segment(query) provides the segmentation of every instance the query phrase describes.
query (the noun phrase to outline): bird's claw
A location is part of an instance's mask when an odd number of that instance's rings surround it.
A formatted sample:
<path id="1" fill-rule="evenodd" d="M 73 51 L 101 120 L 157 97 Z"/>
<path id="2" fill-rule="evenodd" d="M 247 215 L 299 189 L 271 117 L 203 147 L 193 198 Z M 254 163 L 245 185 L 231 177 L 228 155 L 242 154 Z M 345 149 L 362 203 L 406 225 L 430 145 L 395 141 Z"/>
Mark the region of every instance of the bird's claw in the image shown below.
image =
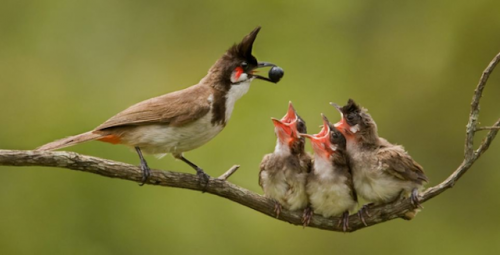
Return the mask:
<path id="1" fill-rule="evenodd" d="M 200 185 L 200 186 L 204 187 L 202 188 L 202 192 L 203 194 L 206 190 L 208 186 L 209 182 L 210 176 L 204 172 L 201 168 L 197 168 L 196 170 Z"/>
<path id="2" fill-rule="evenodd" d="M 363 214 L 365 213 L 362 207 L 357 213 L 358 216 L 361 221 L 364 225 L 364 226 L 368 226 L 366 222 Z"/>
<path id="3" fill-rule="evenodd" d="M 280 203 L 276 201 L 274 201 L 274 213 L 276 214 L 276 218 L 279 218 L 280 212 L 281 214 L 282 207 Z"/>
<path id="4" fill-rule="evenodd" d="M 304 228 L 308 226 L 310 223 L 313 213 L 313 211 L 311 207 L 309 206 L 307 206 L 304 210 L 303 212 L 302 219 L 303 226 Z"/>
<path id="5" fill-rule="evenodd" d="M 358 216 L 362 223 L 366 226 L 368 226 L 365 220 L 364 214 L 365 215 L 371 218 L 370 212 L 369 214 L 368 208 L 373 205 L 374 205 L 373 203 L 369 203 L 362 206 L 357 213 Z"/>
<path id="6" fill-rule="evenodd" d="M 145 162 L 141 162 L 140 168 L 141 166 L 142 174 L 141 183 L 138 185 L 142 186 L 146 183 L 151 175 L 151 171 L 147 164 Z"/>
<path id="7" fill-rule="evenodd" d="M 345 211 L 342 215 L 340 220 L 338 222 L 338 227 L 342 226 L 343 233 L 344 232 L 346 232 L 348 230 L 349 226 L 349 211 Z"/>
<path id="8" fill-rule="evenodd" d="M 410 201 L 413 206 L 417 209 L 417 208 L 421 209 L 423 208 L 420 203 L 418 196 L 418 191 L 417 189 L 413 189 L 410 196 Z"/>

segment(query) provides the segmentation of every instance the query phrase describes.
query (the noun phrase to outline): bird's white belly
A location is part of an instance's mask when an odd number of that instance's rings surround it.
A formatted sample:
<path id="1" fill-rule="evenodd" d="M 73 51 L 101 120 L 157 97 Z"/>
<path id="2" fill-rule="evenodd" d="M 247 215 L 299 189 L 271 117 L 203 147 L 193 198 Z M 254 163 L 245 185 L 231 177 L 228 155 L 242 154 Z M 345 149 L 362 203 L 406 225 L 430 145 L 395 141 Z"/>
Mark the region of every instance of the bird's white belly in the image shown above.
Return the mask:
<path id="1" fill-rule="evenodd" d="M 283 173 L 278 173 L 277 175 L 279 176 L 273 178 L 269 176 L 267 171 L 262 171 L 260 177 L 262 181 L 262 185 L 265 195 L 273 199 L 274 199 L 281 204 L 286 204 L 286 200 L 284 199 L 289 188 L 288 184 L 285 182 L 285 178 Z"/>
<path id="2" fill-rule="evenodd" d="M 292 176 L 287 177 L 284 171 L 280 171 L 276 176 L 272 177 L 268 175 L 267 171 L 262 171 L 261 176 L 262 184 L 265 195 L 275 200 L 280 204 L 286 209 L 291 210 L 296 210 L 301 209 L 307 206 L 308 201 L 306 191 L 305 193 L 306 174 L 296 174 Z"/>
<path id="3" fill-rule="evenodd" d="M 383 203 L 391 201 L 397 198 L 401 192 L 401 191 L 406 190 L 409 188 L 407 183 L 388 175 L 377 169 L 359 169 L 353 168 L 353 179 L 355 188 L 358 194 L 364 199 L 371 202 L 379 203 Z"/>
<path id="4" fill-rule="evenodd" d="M 224 128 L 224 124 L 212 124 L 212 109 L 210 112 L 201 118 L 188 124 L 178 127 L 158 124 L 139 126 L 132 130 L 124 134 L 121 138 L 123 143 L 135 147 L 139 147 L 144 152 L 150 154 L 162 154 L 171 153 L 178 156 L 184 152 L 192 150 L 206 143 L 216 136 Z M 248 91 L 250 83 L 253 79 L 250 79 L 237 85 L 233 85 L 228 92 L 226 96 L 226 103 L 225 121 L 227 122 L 230 118 L 236 101 Z M 206 99 L 212 103 L 214 99 L 212 94 Z"/>
<path id="5" fill-rule="evenodd" d="M 310 203 L 315 213 L 323 215 L 325 217 L 338 216 L 347 210 L 348 211 L 353 210 L 357 203 L 352 197 L 350 187 L 345 184 L 345 177 L 338 177 L 322 181 L 318 179 L 307 184 L 307 191 Z"/>
<path id="6" fill-rule="evenodd" d="M 351 164 L 353 175 L 353 181 L 355 189 L 358 195 L 369 202 L 382 203 L 390 202 L 394 200 L 404 191 L 403 195 L 407 195 L 414 188 L 420 186 L 415 183 L 399 179 L 387 173 L 378 159 L 370 153 L 363 153 L 354 145 L 348 142 L 348 151 L 351 150 Z"/>
<path id="7" fill-rule="evenodd" d="M 212 114 L 206 114 L 205 116 L 193 122 L 183 126 L 178 127 L 158 124 L 139 126 L 132 131 L 124 135 L 123 139 L 128 145 L 140 147 L 145 153 L 152 154 L 160 154 L 171 153 L 175 155 L 194 149 L 206 143 L 216 136 L 223 128 L 223 125 L 213 125 L 211 122 Z"/>

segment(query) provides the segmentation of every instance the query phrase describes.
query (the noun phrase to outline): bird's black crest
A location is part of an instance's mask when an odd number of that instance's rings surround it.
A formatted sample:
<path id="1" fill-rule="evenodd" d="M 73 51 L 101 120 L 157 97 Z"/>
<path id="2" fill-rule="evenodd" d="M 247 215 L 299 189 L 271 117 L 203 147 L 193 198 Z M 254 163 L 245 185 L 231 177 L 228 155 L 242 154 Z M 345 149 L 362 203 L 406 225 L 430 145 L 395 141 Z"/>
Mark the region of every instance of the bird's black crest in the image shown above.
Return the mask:
<path id="1" fill-rule="evenodd" d="M 341 110 L 343 114 L 347 114 L 353 112 L 357 113 L 361 112 L 361 109 L 358 104 L 355 103 L 353 99 L 349 99 L 346 105 L 344 105 L 341 109 Z"/>
<path id="2" fill-rule="evenodd" d="M 246 60 L 250 62 L 249 64 L 257 64 L 257 60 L 256 59 L 252 54 L 253 44 L 261 27 L 259 26 L 243 38 L 243 40 L 238 44 L 233 45 L 227 52 L 234 57 L 238 57 L 238 58 Z"/>

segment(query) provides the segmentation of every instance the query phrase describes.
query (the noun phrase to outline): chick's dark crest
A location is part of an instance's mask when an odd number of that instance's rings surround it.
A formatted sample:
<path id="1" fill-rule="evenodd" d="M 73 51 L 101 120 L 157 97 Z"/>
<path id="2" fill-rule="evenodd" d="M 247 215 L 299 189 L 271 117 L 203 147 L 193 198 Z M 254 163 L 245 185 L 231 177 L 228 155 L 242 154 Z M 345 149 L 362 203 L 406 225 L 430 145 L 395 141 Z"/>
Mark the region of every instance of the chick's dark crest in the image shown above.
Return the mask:
<path id="1" fill-rule="evenodd" d="M 346 105 L 340 107 L 335 104 L 331 104 L 341 112 L 341 120 L 335 124 L 336 128 L 345 135 L 347 142 L 346 150 L 349 156 L 351 169 L 353 174 L 354 186 L 358 194 L 366 200 L 377 204 L 393 201 L 401 196 L 410 196 L 412 203 L 418 207 L 418 191 L 422 189 L 424 183 L 428 180 L 422 168 L 405 150 L 402 146 L 392 144 L 385 139 L 378 136 L 377 131 L 377 127 L 372 117 L 368 114 L 366 109 L 362 108 L 350 98 Z"/>
<path id="2" fill-rule="evenodd" d="M 377 126 L 371 115 L 366 111 L 368 110 L 358 105 L 353 99 L 349 99 L 346 105 L 341 107 L 333 103 L 331 103 L 341 114 L 342 118 L 340 122 L 334 125 L 344 124 L 341 131 L 346 137 L 346 139 L 356 138 L 359 142 L 365 146 L 371 146 L 377 143 L 379 138 Z"/>

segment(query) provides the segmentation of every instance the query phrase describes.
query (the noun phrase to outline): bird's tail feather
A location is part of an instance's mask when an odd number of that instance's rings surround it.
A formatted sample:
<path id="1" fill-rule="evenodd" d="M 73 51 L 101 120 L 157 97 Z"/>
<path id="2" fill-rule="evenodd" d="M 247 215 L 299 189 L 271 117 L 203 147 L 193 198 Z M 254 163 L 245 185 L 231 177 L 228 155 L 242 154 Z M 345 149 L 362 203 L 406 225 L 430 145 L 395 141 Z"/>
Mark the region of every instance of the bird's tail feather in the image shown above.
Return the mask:
<path id="1" fill-rule="evenodd" d="M 36 150 L 54 150 L 71 146 L 81 143 L 89 141 L 98 139 L 104 137 L 104 135 L 102 134 L 97 134 L 92 132 L 94 131 L 91 131 L 77 135 L 61 139 L 48 143 L 37 148 Z"/>

